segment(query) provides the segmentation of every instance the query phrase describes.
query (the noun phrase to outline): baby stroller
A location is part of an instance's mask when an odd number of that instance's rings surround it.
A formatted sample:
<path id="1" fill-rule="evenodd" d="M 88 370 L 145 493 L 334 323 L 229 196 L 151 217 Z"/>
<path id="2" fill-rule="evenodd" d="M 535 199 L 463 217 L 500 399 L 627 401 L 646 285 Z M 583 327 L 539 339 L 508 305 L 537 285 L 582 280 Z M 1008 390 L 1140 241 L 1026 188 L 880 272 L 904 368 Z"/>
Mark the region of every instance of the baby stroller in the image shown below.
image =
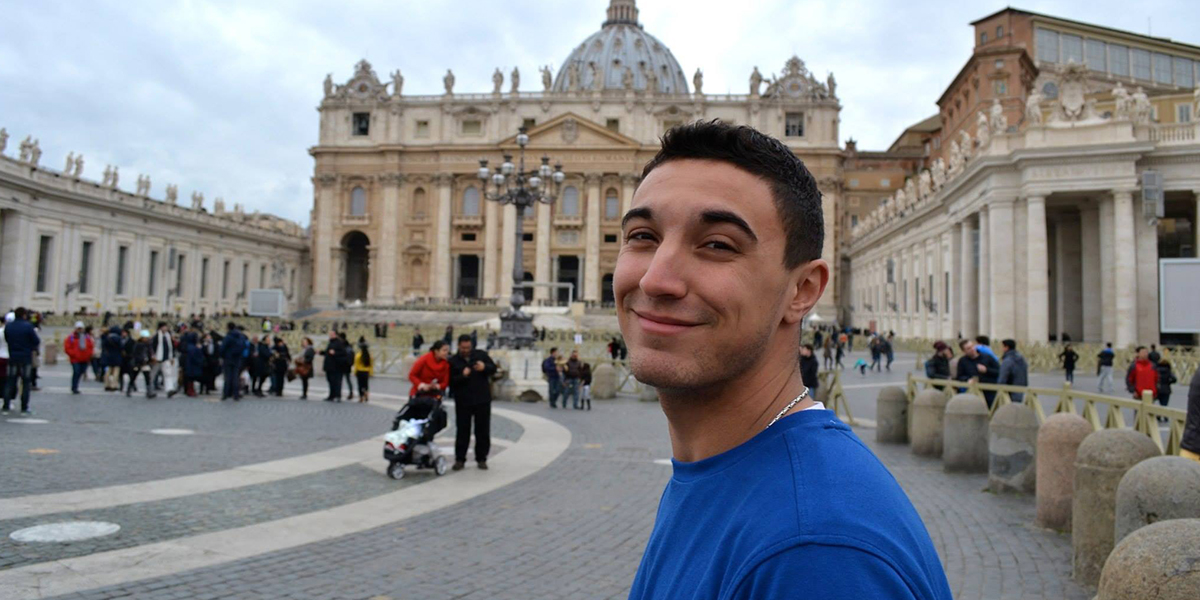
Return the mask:
<path id="1" fill-rule="evenodd" d="M 441 391 L 436 389 L 417 393 L 398 413 L 393 420 L 392 431 L 385 435 L 383 456 L 389 462 L 387 473 L 390 478 L 399 480 L 404 477 L 404 466 L 411 464 L 421 468 L 433 468 L 438 476 L 445 474 L 447 467 L 447 461 L 433 441 L 434 436 L 447 426 L 447 415 L 442 405 Z"/>

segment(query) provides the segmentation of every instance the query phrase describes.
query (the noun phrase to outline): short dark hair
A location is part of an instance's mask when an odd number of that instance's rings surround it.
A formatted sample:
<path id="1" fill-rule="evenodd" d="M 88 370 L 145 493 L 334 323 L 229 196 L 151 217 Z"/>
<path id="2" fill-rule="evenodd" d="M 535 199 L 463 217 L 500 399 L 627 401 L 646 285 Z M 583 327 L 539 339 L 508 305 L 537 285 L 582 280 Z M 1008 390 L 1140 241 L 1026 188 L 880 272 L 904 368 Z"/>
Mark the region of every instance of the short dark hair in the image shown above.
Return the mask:
<path id="1" fill-rule="evenodd" d="M 1002 341 L 1002 345 L 1007 348 L 1016 350 L 1016 341 L 1012 339 L 1006 339 Z"/>
<path id="2" fill-rule="evenodd" d="M 1136 347 L 1135 352 L 1139 353 L 1143 350 L 1144 350 L 1148 349 L 1144 346 L 1139 345 L 1139 346 Z"/>
<path id="3" fill-rule="evenodd" d="M 430 348 L 430 352 L 434 352 L 447 345 L 444 340 L 439 339 L 432 343 Z"/>
<path id="4" fill-rule="evenodd" d="M 660 152 L 643 168 L 643 179 L 659 166 L 669 161 L 681 159 L 707 159 L 729 163 L 760 178 L 770 185 L 776 209 L 783 226 L 787 240 L 784 255 L 784 266 L 790 269 L 821 257 L 824 240 L 824 226 L 820 192 L 815 180 L 802 161 L 780 141 L 747 126 L 736 126 L 717 120 L 688 123 L 671 128 L 662 136 Z"/>
<path id="5" fill-rule="evenodd" d="M 13 311 L 14 313 L 15 319 L 24 320 L 28 314 L 26 308 L 22 307 L 18 307 Z"/>
<path id="6" fill-rule="evenodd" d="M 458 337 L 457 341 L 460 345 L 463 342 L 471 342 L 471 336 L 468 334 L 462 334 Z"/>
<path id="7" fill-rule="evenodd" d="M 236 323 L 232 322 L 228 322 L 227 325 L 227 330 L 231 332 L 237 329 L 237 327 Z"/>
<path id="8" fill-rule="evenodd" d="M 976 343 L 981 345 L 990 346 L 990 338 L 985 335 L 980 335 L 975 338 Z"/>
<path id="9" fill-rule="evenodd" d="M 556 347 L 551 347 L 549 351 L 550 354 L 553 354 L 558 351 L 558 348 Z"/>

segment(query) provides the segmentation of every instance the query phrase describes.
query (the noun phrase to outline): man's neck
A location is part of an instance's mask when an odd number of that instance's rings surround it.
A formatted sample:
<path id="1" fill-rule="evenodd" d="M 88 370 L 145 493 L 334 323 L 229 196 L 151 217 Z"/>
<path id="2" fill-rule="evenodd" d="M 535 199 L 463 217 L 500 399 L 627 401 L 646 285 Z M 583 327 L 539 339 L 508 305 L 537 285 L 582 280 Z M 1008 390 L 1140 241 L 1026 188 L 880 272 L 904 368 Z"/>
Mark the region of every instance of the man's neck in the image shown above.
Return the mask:
<path id="1" fill-rule="evenodd" d="M 763 431 L 780 412 L 805 389 L 795 359 L 787 360 L 768 360 L 751 371 L 739 375 L 736 379 L 707 387 L 705 391 L 687 390 L 660 390 L 660 402 L 668 419 L 674 458 L 684 462 L 693 462 L 719 454 L 741 445 Z M 793 406 L 789 413 L 801 410 L 814 404 L 810 396 Z M 795 356 L 784 352 L 783 357 Z"/>

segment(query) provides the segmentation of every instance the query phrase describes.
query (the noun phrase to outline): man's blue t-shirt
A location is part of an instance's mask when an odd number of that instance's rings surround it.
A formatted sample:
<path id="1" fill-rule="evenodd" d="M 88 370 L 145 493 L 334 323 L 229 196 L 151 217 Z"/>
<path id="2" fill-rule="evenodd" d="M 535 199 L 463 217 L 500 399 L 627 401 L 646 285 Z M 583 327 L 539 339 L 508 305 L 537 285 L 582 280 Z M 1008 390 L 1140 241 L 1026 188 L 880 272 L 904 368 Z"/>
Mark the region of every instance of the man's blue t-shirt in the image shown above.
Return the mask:
<path id="1" fill-rule="evenodd" d="M 630 600 L 731 599 L 769 600 L 787 598 L 952 600 L 946 578 L 926 528 L 898 483 L 872 453 L 830 410 L 806 410 L 789 415 L 742 445 L 721 454 L 691 464 L 673 461 L 674 473 L 662 496 L 656 522 L 630 593 Z"/>

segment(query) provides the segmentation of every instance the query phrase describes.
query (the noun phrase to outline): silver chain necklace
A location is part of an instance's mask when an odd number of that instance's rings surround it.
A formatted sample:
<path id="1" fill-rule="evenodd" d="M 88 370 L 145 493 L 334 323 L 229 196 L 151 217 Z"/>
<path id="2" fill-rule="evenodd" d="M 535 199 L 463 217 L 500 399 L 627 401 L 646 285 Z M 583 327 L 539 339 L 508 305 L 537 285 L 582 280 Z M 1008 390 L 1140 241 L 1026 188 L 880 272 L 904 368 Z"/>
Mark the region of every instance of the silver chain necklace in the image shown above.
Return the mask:
<path id="1" fill-rule="evenodd" d="M 805 389 L 794 399 L 779 412 L 774 418 L 764 429 L 768 428 L 781 418 L 798 403 L 808 396 L 809 390 L 806 386 Z"/>

